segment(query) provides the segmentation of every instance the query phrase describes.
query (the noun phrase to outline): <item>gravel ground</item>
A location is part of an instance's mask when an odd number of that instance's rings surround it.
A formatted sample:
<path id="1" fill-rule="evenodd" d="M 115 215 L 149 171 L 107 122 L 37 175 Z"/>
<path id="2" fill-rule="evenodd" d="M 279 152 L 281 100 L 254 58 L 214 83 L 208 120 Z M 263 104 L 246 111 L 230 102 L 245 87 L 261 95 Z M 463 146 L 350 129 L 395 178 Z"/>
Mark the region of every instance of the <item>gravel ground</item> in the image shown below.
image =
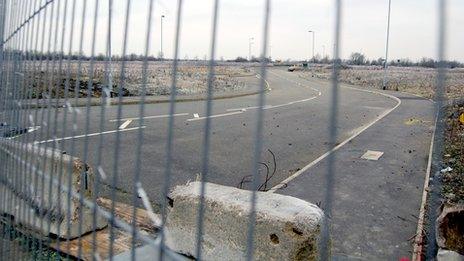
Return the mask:
<path id="1" fill-rule="evenodd" d="M 434 96 L 434 90 L 436 83 L 436 70 L 431 68 L 411 67 L 395 67 L 391 66 L 388 70 L 388 88 L 392 90 L 402 91 L 422 96 L 422 97 L 431 98 Z M 384 72 L 381 66 L 345 66 L 340 72 L 340 79 L 342 82 L 359 86 L 381 89 L 383 85 Z M 464 68 L 458 68 L 447 70 L 447 76 L 446 97 L 453 98 L 464 97 Z M 307 77 L 316 77 L 322 79 L 330 79 L 332 71 L 331 65 L 316 66 L 314 69 L 300 72 Z"/>
<path id="2" fill-rule="evenodd" d="M 464 203 L 464 122 L 461 122 L 460 117 L 464 117 L 464 109 L 464 105 L 459 106 L 458 105 L 448 108 L 446 121 L 447 127 L 445 133 L 445 146 L 444 165 L 453 169 L 443 174 L 443 197 L 450 203 Z"/>

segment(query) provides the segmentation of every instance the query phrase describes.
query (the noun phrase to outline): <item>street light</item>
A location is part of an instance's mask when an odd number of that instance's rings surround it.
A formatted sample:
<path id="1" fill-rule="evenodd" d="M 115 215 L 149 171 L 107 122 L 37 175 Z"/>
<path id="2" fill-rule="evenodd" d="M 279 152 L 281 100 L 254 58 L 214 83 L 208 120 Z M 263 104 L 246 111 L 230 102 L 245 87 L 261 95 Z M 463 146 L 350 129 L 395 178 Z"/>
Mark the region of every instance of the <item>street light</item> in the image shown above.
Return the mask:
<path id="1" fill-rule="evenodd" d="M 161 32 L 160 45 L 160 55 L 162 59 L 164 58 L 163 47 L 163 20 L 165 17 L 165 15 L 161 15 L 161 27 L 160 34 Z"/>
<path id="2" fill-rule="evenodd" d="M 252 37 L 250 37 L 249 40 L 249 54 L 248 58 L 249 56 L 249 61 L 251 61 L 251 47 L 253 43 L 252 41 L 255 39 Z"/>
<path id="3" fill-rule="evenodd" d="M 108 36 L 107 42 L 107 46 L 108 66 L 108 93 L 106 93 L 107 97 L 111 97 L 113 91 L 112 74 L 112 49 L 111 45 L 112 37 L 112 30 L 111 32 L 112 26 L 112 0 L 109 0 L 108 3 L 109 8 L 108 9 L 108 33 L 107 38 Z"/>
<path id="4" fill-rule="evenodd" d="M 272 62 L 272 47 L 274 46 L 270 45 L 269 46 L 269 62 Z"/>
<path id="5" fill-rule="evenodd" d="M 315 44 L 315 31 L 310 30 L 307 32 L 312 33 L 312 59 L 314 63 L 315 60 L 314 52 Z"/>
<path id="6" fill-rule="evenodd" d="M 386 90 L 387 86 L 387 76 L 388 58 L 389 44 L 389 40 L 390 22 L 391 4 L 391 0 L 389 0 L 388 9 L 387 28 L 386 44 L 386 48 L 385 52 L 386 52 L 385 56 L 384 67 L 384 73 L 383 86 L 383 90 Z"/>

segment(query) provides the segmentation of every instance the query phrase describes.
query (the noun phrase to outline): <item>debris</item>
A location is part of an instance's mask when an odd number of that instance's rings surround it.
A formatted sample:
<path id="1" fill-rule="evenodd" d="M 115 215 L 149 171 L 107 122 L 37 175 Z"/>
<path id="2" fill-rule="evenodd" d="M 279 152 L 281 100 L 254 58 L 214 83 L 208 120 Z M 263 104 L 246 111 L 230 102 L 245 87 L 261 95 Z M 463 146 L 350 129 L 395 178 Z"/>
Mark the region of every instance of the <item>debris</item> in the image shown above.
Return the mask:
<path id="1" fill-rule="evenodd" d="M 437 261 L 460 261 L 464 260 L 464 256 L 456 252 L 444 249 L 439 249 L 437 256 Z"/>
<path id="2" fill-rule="evenodd" d="M 361 159 L 372 160 L 376 161 L 385 153 L 380 151 L 375 151 L 367 150 L 361 157 Z"/>
<path id="3" fill-rule="evenodd" d="M 448 166 L 448 167 L 443 169 L 439 172 L 444 173 L 445 173 L 449 172 L 453 170 L 452 168 Z"/>

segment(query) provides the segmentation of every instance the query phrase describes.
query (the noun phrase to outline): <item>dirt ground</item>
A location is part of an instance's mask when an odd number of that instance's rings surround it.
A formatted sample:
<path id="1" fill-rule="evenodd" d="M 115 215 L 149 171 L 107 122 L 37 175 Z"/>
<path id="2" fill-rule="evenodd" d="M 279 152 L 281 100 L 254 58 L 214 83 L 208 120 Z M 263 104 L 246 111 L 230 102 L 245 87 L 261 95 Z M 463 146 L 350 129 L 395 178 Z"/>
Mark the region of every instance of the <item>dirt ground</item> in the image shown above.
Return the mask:
<path id="1" fill-rule="evenodd" d="M 448 203 L 459 203 L 464 204 L 464 115 L 464 105 L 459 106 L 457 105 L 447 109 L 447 122 L 445 134 L 444 162 L 444 166 L 452 169 L 444 173 L 443 176 L 443 196 Z"/>
<path id="2" fill-rule="evenodd" d="M 58 64 L 47 66 L 43 63 L 41 69 L 31 63 L 26 65 L 24 74 L 27 88 L 22 92 L 27 91 L 31 98 L 47 98 L 51 86 L 51 98 L 61 97 L 87 97 L 89 78 L 93 78 L 91 93 L 92 97 L 100 97 L 103 92 L 113 92 L 114 96 L 123 82 L 123 96 L 137 96 L 142 94 L 144 78 L 143 62 L 137 61 L 126 62 L 123 81 L 121 75 L 121 62 L 113 62 L 110 69 L 104 62 L 95 62 L 92 69 L 89 61 L 81 62 L 80 67 L 78 61 L 71 61 L 69 68 L 65 62 L 60 71 Z M 209 67 L 205 63 L 183 62 L 179 64 L 177 75 L 177 94 L 184 95 L 202 94 L 207 91 Z M 146 95 L 152 95 L 157 96 L 170 94 L 172 81 L 172 62 L 149 62 L 146 72 Z M 213 92 L 231 92 L 243 89 L 246 85 L 239 76 L 250 75 L 250 71 L 243 66 L 235 65 L 231 66 L 217 65 L 215 69 L 215 76 L 213 80 Z M 107 72 L 111 72 L 112 90 L 109 86 Z M 64 86 L 68 86 L 68 92 L 66 95 Z"/>

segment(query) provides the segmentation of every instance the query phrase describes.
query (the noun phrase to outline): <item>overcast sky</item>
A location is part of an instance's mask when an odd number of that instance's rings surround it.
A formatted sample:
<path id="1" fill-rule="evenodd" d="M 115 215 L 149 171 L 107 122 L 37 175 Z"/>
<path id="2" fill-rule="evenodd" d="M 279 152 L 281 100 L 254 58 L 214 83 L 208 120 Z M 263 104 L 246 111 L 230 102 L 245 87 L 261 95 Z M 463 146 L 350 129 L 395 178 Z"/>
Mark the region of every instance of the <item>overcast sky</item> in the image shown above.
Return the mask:
<path id="1" fill-rule="evenodd" d="M 332 56 L 334 29 L 334 0 L 272 0 L 270 35 L 271 56 L 275 59 L 304 59 L 311 56 L 312 41 L 308 29 L 316 32 L 315 52 L 320 55 L 325 54 Z M 395 59 L 408 57 L 416 61 L 422 57 L 436 57 L 437 33 L 437 13 L 438 0 L 392 0 L 390 57 Z M 386 32 L 388 0 L 344 0 L 343 5 L 341 55 L 345 59 L 353 52 L 361 52 L 370 58 L 384 57 Z M 258 57 L 261 51 L 263 28 L 264 0 L 221 0 L 220 4 L 217 57 L 231 58 L 248 56 L 248 39 L 253 36 L 252 54 Z M 198 58 L 202 59 L 209 54 L 213 5 L 213 0 L 184 0 L 180 50 L 180 57 Z M 177 1 L 171 0 L 155 1 L 151 53 L 156 56 L 160 50 L 160 17 L 164 13 L 163 40 L 165 57 L 173 57 L 173 51 Z M 464 61 L 464 0 L 449 0 L 448 17 L 448 44 L 447 55 L 449 59 Z M 148 0 L 134 0 L 132 5 L 129 32 L 128 53 L 143 53 L 145 40 L 148 9 Z M 113 45 L 113 53 L 121 53 L 125 4 L 126 0 L 114 0 Z M 104 53 L 107 25 L 107 0 L 101 0 L 98 17 L 97 53 Z M 90 50 L 92 17 L 94 1 L 89 1 L 86 18 L 85 43 L 84 50 Z"/>

